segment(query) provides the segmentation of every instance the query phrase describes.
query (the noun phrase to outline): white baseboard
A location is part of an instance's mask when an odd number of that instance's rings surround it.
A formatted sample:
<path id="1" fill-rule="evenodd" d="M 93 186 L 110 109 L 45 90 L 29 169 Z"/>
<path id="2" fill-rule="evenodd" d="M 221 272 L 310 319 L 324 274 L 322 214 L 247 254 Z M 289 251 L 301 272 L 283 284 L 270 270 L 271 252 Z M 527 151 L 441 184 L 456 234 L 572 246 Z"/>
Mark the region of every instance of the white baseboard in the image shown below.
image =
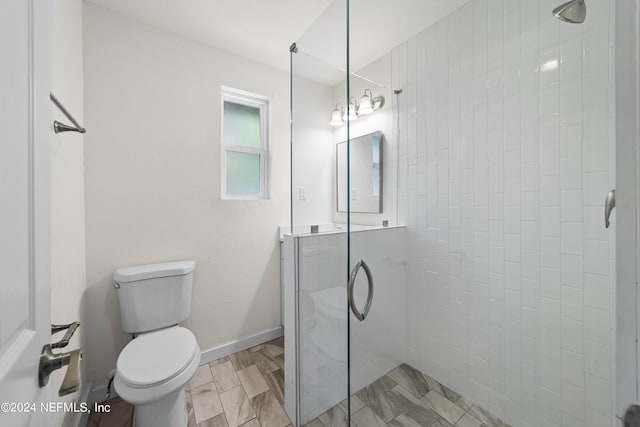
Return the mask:
<path id="1" fill-rule="evenodd" d="M 282 325 L 242 339 L 236 340 L 201 352 L 201 365 L 212 361 L 275 339 L 283 336 L 284 333 Z M 101 402 L 105 400 L 110 377 L 106 377 L 94 381 L 88 384 L 83 394 L 83 398 L 78 401 L 85 402 L 91 407 L 97 402 Z M 85 426 L 88 420 L 88 414 L 83 413 L 77 425 L 80 427 Z M 111 397 L 118 396 L 113 387 L 111 389 Z"/>
<path id="2" fill-rule="evenodd" d="M 201 365 L 229 355 L 255 346 L 283 336 L 284 334 L 283 327 L 279 326 L 242 339 L 236 340 L 201 352 Z"/>

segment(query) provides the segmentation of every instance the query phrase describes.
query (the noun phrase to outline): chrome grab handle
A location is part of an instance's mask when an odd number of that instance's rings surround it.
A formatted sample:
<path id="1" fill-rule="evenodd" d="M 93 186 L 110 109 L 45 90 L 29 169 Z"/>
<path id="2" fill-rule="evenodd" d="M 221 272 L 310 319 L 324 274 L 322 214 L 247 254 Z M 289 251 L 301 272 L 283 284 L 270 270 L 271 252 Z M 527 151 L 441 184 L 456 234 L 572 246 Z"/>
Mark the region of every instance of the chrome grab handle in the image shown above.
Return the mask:
<path id="1" fill-rule="evenodd" d="M 353 269 L 350 274 L 348 286 L 348 299 L 351 310 L 358 320 L 363 321 L 366 317 L 371 307 L 372 303 L 374 290 L 372 273 L 367 264 L 362 260 L 360 260 Z M 355 282 L 358 272 L 361 267 L 363 268 L 366 274 L 368 283 L 368 294 L 364 309 L 362 313 L 359 310 L 356 305 L 355 300 L 353 295 Z"/>
<path id="2" fill-rule="evenodd" d="M 616 206 L 616 200 L 615 189 L 612 189 L 607 195 L 605 201 L 605 224 L 606 228 L 609 228 L 610 224 L 610 216 L 612 211 Z"/>

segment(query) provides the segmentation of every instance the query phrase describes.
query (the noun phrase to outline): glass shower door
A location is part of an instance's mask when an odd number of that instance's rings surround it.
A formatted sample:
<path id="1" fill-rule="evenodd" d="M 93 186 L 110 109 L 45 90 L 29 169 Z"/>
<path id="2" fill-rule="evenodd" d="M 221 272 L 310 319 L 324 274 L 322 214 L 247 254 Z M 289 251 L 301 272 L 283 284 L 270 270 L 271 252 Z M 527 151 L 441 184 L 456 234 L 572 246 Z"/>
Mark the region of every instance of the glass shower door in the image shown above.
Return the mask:
<path id="1" fill-rule="evenodd" d="M 348 258 L 349 272 L 348 299 L 350 310 L 348 322 L 349 360 L 349 397 L 348 413 L 350 426 L 383 426 L 393 421 L 403 426 L 403 406 L 411 405 L 413 397 L 407 395 L 407 389 L 398 385 L 413 374 L 412 368 L 404 363 L 409 360 L 407 336 L 407 235 L 405 227 L 399 225 L 397 191 L 399 187 L 398 160 L 399 117 L 395 112 L 400 94 L 394 91 L 391 51 L 370 54 L 375 49 L 366 36 L 370 28 L 361 18 L 371 12 L 368 2 L 349 0 L 349 52 L 348 92 L 356 113 L 348 123 L 349 174 L 345 195 L 347 208 L 345 213 L 338 209 L 337 216 L 344 215 L 349 225 Z M 436 418 L 425 416 L 417 419 L 422 425 L 430 425 Z"/>
<path id="2" fill-rule="evenodd" d="M 335 0 L 291 48 L 291 215 L 290 234 L 284 236 L 285 306 L 285 408 L 294 425 L 320 425 L 337 419 L 346 424 L 348 409 L 348 343 L 347 262 L 349 228 L 345 218 L 336 218 L 338 185 L 346 186 L 343 180 L 348 174 L 348 163 L 337 164 L 336 142 L 345 142 L 348 118 L 344 116 L 347 97 L 346 68 L 346 0 Z M 339 185 L 338 176 L 342 177 Z"/>
<path id="3" fill-rule="evenodd" d="M 405 229 L 397 226 L 396 116 L 392 113 L 396 97 L 391 88 L 391 57 L 388 53 L 370 63 L 354 62 L 355 74 L 347 55 L 347 22 L 348 0 L 335 0 L 291 49 L 291 221 L 289 233 L 284 236 L 285 305 L 285 408 L 295 425 L 346 425 L 359 420 L 360 427 L 367 426 L 380 383 L 389 384 L 383 377 L 407 360 L 405 301 Z"/>

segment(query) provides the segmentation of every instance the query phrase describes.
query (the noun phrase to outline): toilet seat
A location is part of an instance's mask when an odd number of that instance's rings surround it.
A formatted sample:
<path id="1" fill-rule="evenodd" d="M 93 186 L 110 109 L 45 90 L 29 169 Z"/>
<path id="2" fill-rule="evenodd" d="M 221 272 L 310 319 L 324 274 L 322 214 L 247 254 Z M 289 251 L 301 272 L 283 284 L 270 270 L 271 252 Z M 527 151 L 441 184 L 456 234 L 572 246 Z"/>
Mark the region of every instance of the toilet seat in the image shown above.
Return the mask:
<path id="1" fill-rule="evenodd" d="M 192 332 L 185 328 L 178 326 L 142 334 L 128 344 L 122 351 L 117 361 L 117 370 L 123 383 L 135 388 L 142 388 L 151 387 L 167 381 L 180 374 L 191 362 L 199 350 L 196 340 Z"/>
<path id="2" fill-rule="evenodd" d="M 145 404 L 183 389 L 184 385 L 190 380 L 198 366 L 201 358 L 199 346 L 192 332 L 179 326 L 172 327 L 142 334 L 125 346 L 117 360 L 114 384 L 117 393 L 125 400 L 135 405 Z"/>

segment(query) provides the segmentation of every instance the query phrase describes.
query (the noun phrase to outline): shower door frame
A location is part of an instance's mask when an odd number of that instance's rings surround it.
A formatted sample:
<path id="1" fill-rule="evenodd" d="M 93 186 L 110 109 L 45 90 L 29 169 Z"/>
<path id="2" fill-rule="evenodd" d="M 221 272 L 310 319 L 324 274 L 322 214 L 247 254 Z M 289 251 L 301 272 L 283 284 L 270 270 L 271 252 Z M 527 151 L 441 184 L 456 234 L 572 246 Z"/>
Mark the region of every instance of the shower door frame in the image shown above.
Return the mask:
<path id="1" fill-rule="evenodd" d="M 640 240 L 640 209 L 638 205 L 640 198 L 640 159 L 640 119 L 639 115 L 640 79 L 640 55 L 638 51 L 640 47 L 639 25 L 640 17 L 640 0 L 615 0 L 615 69 L 616 113 L 615 117 L 616 135 L 616 191 L 618 199 L 616 218 L 616 345 L 615 371 L 616 379 L 615 402 L 615 415 L 621 420 L 628 406 L 640 400 L 640 359 L 638 353 L 638 343 L 640 324 L 640 302 L 638 288 L 640 265 L 640 252 L 637 247 Z"/>

